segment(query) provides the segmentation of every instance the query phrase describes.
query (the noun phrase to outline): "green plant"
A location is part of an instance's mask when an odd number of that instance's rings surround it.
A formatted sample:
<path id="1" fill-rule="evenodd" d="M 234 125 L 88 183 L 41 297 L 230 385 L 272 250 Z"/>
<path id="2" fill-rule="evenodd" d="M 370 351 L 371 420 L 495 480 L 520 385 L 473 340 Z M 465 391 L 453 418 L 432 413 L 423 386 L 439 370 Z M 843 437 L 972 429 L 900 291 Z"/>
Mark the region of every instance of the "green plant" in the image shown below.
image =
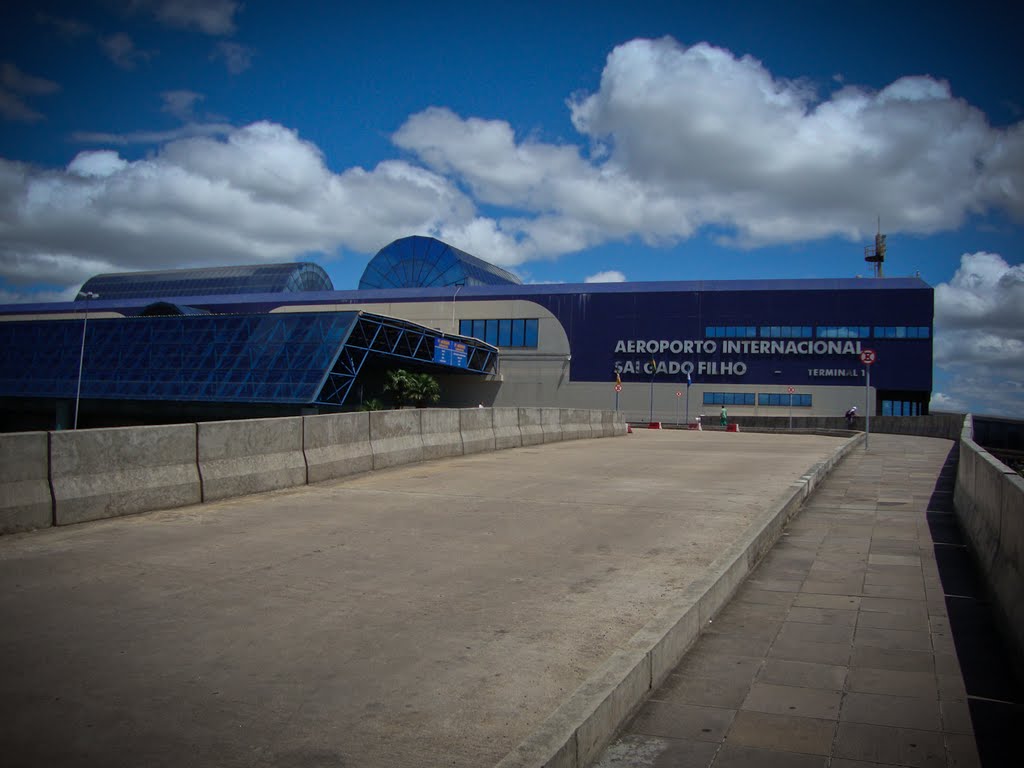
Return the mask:
<path id="1" fill-rule="evenodd" d="M 360 411 L 377 411 L 386 409 L 384 404 L 379 398 L 369 398 L 364 400 L 360 407 Z"/>
<path id="2" fill-rule="evenodd" d="M 432 375 L 425 373 L 412 373 L 401 369 L 388 371 L 384 391 L 390 393 L 396 406 L 413 405 L 421 408 L 439 401 L 440 397 L 440 387 L 437 381 Z"/>

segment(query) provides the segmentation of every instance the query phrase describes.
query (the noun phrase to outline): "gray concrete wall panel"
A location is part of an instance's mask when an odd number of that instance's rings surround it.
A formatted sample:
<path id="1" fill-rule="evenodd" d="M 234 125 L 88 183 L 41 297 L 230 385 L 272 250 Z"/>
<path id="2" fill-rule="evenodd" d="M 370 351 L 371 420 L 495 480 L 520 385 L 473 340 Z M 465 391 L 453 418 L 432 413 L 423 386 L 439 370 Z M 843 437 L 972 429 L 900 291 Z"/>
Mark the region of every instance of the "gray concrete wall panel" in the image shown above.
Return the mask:
<path id="1" fill-rule="evenodd" d="M 0 434 L 0 534 L 31 530 L 51 526 L 53 502 L 48 479 L 48 435 L 44 432 Z"/>
<path id="2" fill-rule="evenodd" d="M 1018 664 L 1024 667 L 1024 581 L 1024 479 L 973 441 L 973 421 L 969 414 L 965 419 L 960 442 L 954 501 L 956 514 L 974 555 L 994 596 L 995 608 Z"/>
<path id="3" fill-rule="evenodd" d="M 303 448 L 308 469 L 308 483 L 314 483 L 368 471 L 373 469 L 373 457 L 370 441 L 370 414 L 366 412 L 355 413 L 330 414 L 304 417 L 303 434 Z"/>
<path id="4" fill-rule="evenodd" d="M 421 434 L 423 450 L 423 460 L 428 460 L 454 456 L 463 454 L 463 439 L 460 429 L 459 411 L 455 409 L 424 409 L 420 411 L 421 423 Z"/>
<path id="5" fill-rule="evenodd" d="M 519 411 L 515 408 L 492 408 L 493 424 L 495 439 L 495 449 L 500 450 L 519 447 L 523 444 L 519 421 Z"/>
<path id="6" fill-rule="evenodd" d="M 373 468 L 378 469 L 420 461 L 423 456 L 420 413 L 420 409 L 407 409 L 396 411 L 378 411 L 370 413 L 370 436 L 373 455 Z"/>
<path id="7" fill-rule="evenodd" d="M 489 408 L 460 409 L 460 425 L 463 443 L 464 453 L 468 454 L 491 451 L 495 451 L 496 439 L 493 424 L 493 417 Z"/>
<path id="8" fill-rule="evenodd" d="M 520 432 L 523 446 L 527 446 L 540 444 L 544 442 L 544 435 L 542 423 L 541 409 L 536 407 L 517 408 Z"/>
<path id="9" fill-rule="evenodd" d="M 307 481 L 307 472 L 303 448 L 303 416 L 232 421 L 198 423 L 198 457 L 204 500 L 208 501 L 304 485 Z"/>
<path id="10" fill-rule="evenodd" d="M 558 442 L 563 439 L 561 421 L 561 411 L 556 408 L 540 408 L 543 443 Z"/>
<path id="11" fill-rule="evenodd" d="M 561 409 L 561 415 L 560 413 L 562 436 L 562 440 L 573 440 L 591 437 L 589 417 L 589 412 L 585 410 L 576 408 Z"/>
<path id="12" fill-rule="evenodd" d="M 200 478 L 197 469 L 196 424 L 151 426 L 54 432 L 50 434 L 50 462 L 54 504 L 54 520 L 57 525 L 62 525 L 195 504 L 201 501 Z"/>

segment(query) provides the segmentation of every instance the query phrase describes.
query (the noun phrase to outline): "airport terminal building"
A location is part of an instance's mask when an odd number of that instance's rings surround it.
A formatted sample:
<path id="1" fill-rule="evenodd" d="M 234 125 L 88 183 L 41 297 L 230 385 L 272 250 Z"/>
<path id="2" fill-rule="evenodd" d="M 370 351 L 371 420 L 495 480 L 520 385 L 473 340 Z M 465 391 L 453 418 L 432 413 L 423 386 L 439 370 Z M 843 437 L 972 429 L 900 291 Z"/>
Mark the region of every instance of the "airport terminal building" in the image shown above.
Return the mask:
<path id="1" fill-rule="evenodd" d="M 727 408 L 730 415 L 839 416 L 852 405 L 880 415 L 926 415 L 932 387 L 933 289 L 919 278 L 875 278 L 524 285 L 509 272 L 429 237 L 407 237 L 387 245 L 369 262 L 356 290 L 335 290 L 323 269 L 310 263 L 101 275 L 88 280 L 75 302 L 0 306 L 0 406 L 8 424 L 15 413 L 54 413 L 56 427 L 67 426 L 72 400 L 80 397 L 84 413 L 107 414 L 101 423 L 112 423 L 115 410 L 143 423 L 147 414 L 218 418 L 355 409 L 379 393 L 384 371 L 395 366 L 430 371 L 441 381 L 442 406 L 538 406 L 619 409 L 632 421 L 680 421 Z M 870 369 L 860 359 L 867 349 L 876 354 Z"/>

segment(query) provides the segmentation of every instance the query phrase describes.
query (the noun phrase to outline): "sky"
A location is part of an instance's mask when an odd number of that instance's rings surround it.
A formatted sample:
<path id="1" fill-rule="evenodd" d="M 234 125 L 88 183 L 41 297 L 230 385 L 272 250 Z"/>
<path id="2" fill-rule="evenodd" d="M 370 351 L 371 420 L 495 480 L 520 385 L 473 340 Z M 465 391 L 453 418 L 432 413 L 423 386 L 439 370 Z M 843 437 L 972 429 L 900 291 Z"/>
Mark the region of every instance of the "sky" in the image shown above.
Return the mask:
<path id="1" fill-rule="evenodd" d="M 1024 45 L 1024 6 L 1015 3 L 819 2 L 475 2 L 279 3 L 262 0 L 37 0 L 5 7 L 0 33 L 0 303 L 70 300 L 92 274 L 122 271 L 307 260 L 324 265 L 337 289 L 353 289 L 372 254 L 398 237 L 428 234 L 512 271 L 526 282 L 559 282 L 844 277 L 872 274 L 863 257 L 880 224 L 888 245 L 885 275 L 920 277 L 935 288 L 934 409 L 1024 417 Z"/>

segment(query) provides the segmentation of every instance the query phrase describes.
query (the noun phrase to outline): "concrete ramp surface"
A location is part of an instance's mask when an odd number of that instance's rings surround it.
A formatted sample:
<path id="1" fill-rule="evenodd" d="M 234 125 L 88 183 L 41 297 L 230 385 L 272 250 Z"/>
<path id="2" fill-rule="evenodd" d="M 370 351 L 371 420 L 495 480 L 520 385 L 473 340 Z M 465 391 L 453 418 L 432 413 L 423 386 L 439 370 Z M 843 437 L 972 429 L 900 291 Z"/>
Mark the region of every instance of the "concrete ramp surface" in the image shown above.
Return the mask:
<path id="1" fill-rule="evenodd" d="M 172 510 L 0 538 L 0 681 L 0 753 L 6 766 L 485 766 L 497 763 L 533 732 L 585 679 L 696 579 L 803 475 L 844 443 L 833 437 L 639 430 L 627 438 L 554 443 L 408 465 L 332 482 Z"/>

